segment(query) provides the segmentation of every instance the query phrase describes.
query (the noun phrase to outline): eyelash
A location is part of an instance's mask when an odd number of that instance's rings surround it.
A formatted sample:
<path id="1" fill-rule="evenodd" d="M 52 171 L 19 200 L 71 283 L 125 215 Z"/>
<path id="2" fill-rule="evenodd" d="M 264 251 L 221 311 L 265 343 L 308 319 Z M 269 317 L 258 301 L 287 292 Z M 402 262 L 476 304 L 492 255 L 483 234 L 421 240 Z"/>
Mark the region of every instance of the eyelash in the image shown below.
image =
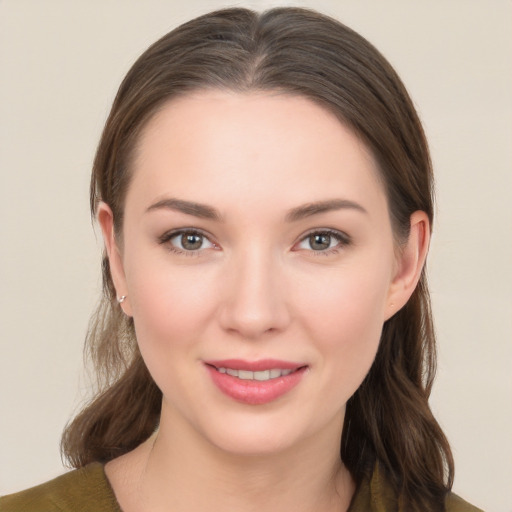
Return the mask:
<path id="1" fill-rule="evenodd" d="M 163 245 L 167 245 L 167 249 L 171 252 L 180 255 L 189 256 L 187 257 L 195 256 L 199 256 L 203 249 L 193 250 L 183 250 L 176 247 L 169 242 L 174 238 L 184 234 L 189 235 L 194 235 L 199 236 L 211 243 L 213 246 L 217 247 L 217 245 L 209 239 L 211 238 L 203 232 L 199 230 L 191 228 L 184 229 L 179 229 L 164 233 L 163 235 L 159 237 L 159 243 Z"/>
<path id="2" fill-rule="evenodd" d="M 328 236 L 338 241 L 337 245 L 331 248 L 324 250 L 308 250 L 313 256 L 327 256 L 339 253 L 340 249 L 351 245 L 351 238 L 346 234 L 336 230 L 330 229 L 317 229 L 309 232 L 302 237 L 294 246 L 302 243 L 312 236 Z M 211 241 L 209 236 L 200 230 L 190 228 L 180 229 L 164 233 L 158 240 L 161 245 L 166 245 L 169 251 L 179 255 L 192 256 L 199 256 L 204 249 L 190 250 L 182 250 L 169 243 L 174 238 L 186 234 L 199 236 L 206 240 L 215 247 L 219 247 L 215 243 Z"/>
<path id="3" fill-rule="evenodd" d="M 331 248 L 324 250 L 316 250 L 316 251 L 312 249 L 308 250 L 314 257 L 321 256 L 328 256 L 338 254 L 341 249 L 350 245 L 352 241 L 350 237 L 345 233 L 336 230 L 330 229 L 316 229 L 309 232 L 300 239 L 297 245 L 305 241 L 309 238 L 314 235 L 319 236 L 326 235 L 338 241 L 337 245 Z"/>

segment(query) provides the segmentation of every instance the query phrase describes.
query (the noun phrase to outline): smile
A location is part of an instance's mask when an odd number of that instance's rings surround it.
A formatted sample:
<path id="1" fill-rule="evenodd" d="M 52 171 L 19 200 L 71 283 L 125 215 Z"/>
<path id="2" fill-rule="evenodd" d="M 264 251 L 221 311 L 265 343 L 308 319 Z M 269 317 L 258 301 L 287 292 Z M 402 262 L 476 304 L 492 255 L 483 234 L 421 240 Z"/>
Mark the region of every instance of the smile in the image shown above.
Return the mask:
<path id="1" fill-rule="evenodd" d="M 242 380 L 249 380 L 266 381 L 289 375 L 294 370 L 286 369 L 271 369 L 260 371 L 240 370 L 229 368 L 219 367 L 221 368 L 216 368 L 218 372 L 227 374 Z"/>
<path id="2" fill-rule="evenodd" d="M 301 381 L 308 369 L 308 365 L 276 360 L 264 360 L 253 362 L 241 360 L 224 360 L 222 361 L 204 361 L 206 367 L 214 384 L 223 394 L 236 401 L 251 405 L 261 405 L 272 402 L 292 391 Z"/>

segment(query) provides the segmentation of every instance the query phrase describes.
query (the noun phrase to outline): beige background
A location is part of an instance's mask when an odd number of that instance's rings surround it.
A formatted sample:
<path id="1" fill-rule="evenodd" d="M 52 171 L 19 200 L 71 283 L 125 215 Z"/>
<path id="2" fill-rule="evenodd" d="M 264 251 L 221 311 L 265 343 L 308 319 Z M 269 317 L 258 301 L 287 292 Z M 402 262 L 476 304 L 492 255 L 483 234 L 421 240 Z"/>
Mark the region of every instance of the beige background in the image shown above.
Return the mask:
<path id="1" fill-rule="evenodd" d="M 99 289 L 99 244 L 92 231 L 88 215 L 88 181 L 93 152 L 115 91 L 124 73 L 145 47 L 177 24 L 206 11 L 228 4 L 218 0 L 137 0 L 0 0 L 0 494 L 36 484 L 62 473 L 58 449 L 60 431 L 87 392 L 87 381 L 81 369 L 83 335 Z M 440 347 L 439 376 L 431 403 L 453 446 L 457 467 L 455 491 L 489 511 L 512 511 L 512 29 L 512 3 L 507 0 L 326 0 L 292 2 L 321 9 L 361 32 L 385 54 L 400 73 L 415 100 L 430 140 L 438 183 L 438 214 L 430 262 L 430 272 Z M 254 0 L 230 3 L 262 9 L 278 2 Z"/>

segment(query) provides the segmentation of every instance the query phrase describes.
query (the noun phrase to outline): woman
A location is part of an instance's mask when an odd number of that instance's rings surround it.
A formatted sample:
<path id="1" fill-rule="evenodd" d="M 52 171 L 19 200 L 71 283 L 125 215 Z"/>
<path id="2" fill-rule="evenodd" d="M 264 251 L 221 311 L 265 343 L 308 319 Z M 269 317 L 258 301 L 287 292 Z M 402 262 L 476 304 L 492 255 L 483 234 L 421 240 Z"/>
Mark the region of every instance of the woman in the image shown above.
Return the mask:
<path id="1" fill-rule="evenodd" d="M 88 343 L 104 388 L 66 429 L 61 447 L 76 471 L 25 492 L 3 498 L 2 510 L 55 510 L 194 511 L 213 505 L 216 509 L 334 511 L 476 510 L 450 492 L 454 466 L 449 445 L 427 404 L 435 366 L 435 344 L 424 268 L 433 217 L 431 165 L 423 130 L 407 93 L 390 65 L 366 40 L 332 19 L 301 9 L 277 9 L 258 15 L 242 8 L 208 14 L 181 26 L 150 47 L 133 66 L 120 87 L 96 154 L 91 187 L 91 207 L 101 226 L 106 248 L 103 266 L 104 298 L 92 321 Z"/>

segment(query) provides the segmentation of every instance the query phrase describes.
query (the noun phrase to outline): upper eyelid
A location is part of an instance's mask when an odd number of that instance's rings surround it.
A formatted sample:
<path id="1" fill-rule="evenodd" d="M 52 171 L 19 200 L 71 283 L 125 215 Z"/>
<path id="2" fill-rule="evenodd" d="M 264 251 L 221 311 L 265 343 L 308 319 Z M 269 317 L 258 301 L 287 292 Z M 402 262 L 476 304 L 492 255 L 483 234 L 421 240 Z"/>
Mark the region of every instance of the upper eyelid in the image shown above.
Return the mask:
<path id="1" fill-rule="evenodd" d="M 327 256 L 336 253 L 341 249 L 348 248 L 352 243 L 352 238 L 347 234 L 338 230 L 330 228 L 319 229 L 315 228 L 304 234 L 294 244 L 291 249 L 292 251 L 303 250 L 316 256 L 322 255 Z M 315 250 L 311 248 L 306 248 L 296 247 L 303 243 L 310 237 L 316 234 L 326 234 L 336 239 L 337 243 L 334 247 L 330 247 L 322 250 Z"/>
<path id="2" fill-rule="evenodd" d="M 330 228 L 313 228 L 300 236 L 298 241 L 302 241 L 308 237 L 314 234 L 328 234 L 332 236 L 338 237 L 341 241 L 348 242 L 352 240 L 351 236 L 346 233 L 336 229 Z"/>
<path id="3" fill-rule="evenodd" d="M 178 255 L 195 256 L 193 255 L 199 256 L 207 249 L 211 249 L 212 247 L 201 248 L 190 250 L 182 249 L 169 242 L 174 238 L 184 234 L 185 233 L 198 235 L 207 240 L 214 248 L 218 248 L 218 244 L 212 240 L 211 235 L 206 234 L 203 230 L 196 228 L 176 228 L 166 232 L 157 238 L 160 245 L 169 245 L 168 250 L 177 254 Z"/>
<path id="4" fill-rule="evenodd" d="M 169 240 L 169 239 L 181 234 L 186 233 L 198 234 L 206 238 L 211 242 L 214 243 L 213 236 L 207 232 L 201 229 L 197 228 L 178 228 L 167 231 L 157 238 L 161 241 Z"/>

